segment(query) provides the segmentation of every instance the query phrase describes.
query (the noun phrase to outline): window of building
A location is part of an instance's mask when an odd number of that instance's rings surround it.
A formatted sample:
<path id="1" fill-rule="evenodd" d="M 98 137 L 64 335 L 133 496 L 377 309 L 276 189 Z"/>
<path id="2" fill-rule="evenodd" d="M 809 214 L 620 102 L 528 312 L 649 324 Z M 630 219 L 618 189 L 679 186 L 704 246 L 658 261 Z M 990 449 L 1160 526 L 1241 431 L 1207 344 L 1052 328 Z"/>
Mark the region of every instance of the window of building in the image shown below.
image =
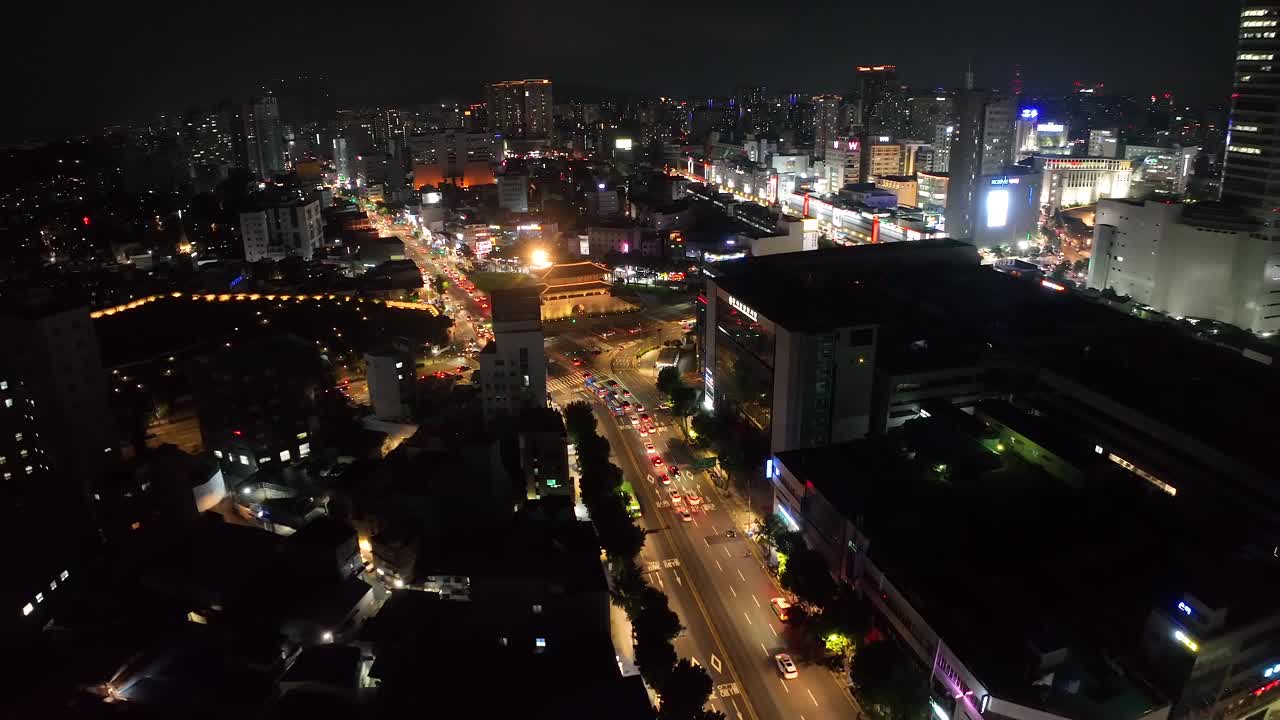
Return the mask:
<path id="1" fill-rule="evenodd" d="M 244 455 L 239 455 L 239 459 L 242 464 L 248 466 L 250 463 L 248 456 Z"/>
<path id="2" fill-rule="evenodd" d="M 13 407 L 13 400 L 10 398 L 5 398 L 4 403 L 6 408 L 7 407 Z"/>
<path id="3" fill-rule="evenodd" d="M 31 603 L 26 603 L 22 609 L 22 613 L 24 617 L 29 615 L 33 613 L 35 608 Z"/>
<path id="4" fill-rule="evenodd" d="M 8 389 L 8 385 L 7 381 L 0 381 L 0 391 Z"/>
<path id="5" fill-rule="evenodd" d="M 14 438 L 16 442 L 21 442 L 23 439 L 23 433 L 15 433 Z"/>
<path id="6" fill-rule="evenodd" d="M 301 433 L 297 433 L 296 438 L 299 440 L 304 440 L 308 437 L 308 433 L 306 432 L 299 432 Z"/>
<path id="7" fill-rule="evenodd" d="M 220 450 L 215 450 L 214 453 L 216 458 L 222 459 L 224 455 L 222 451 Z"/>
<path id="8" fill-rule="evenodd" d="M 292 456 L 290 450 L 283 450 L 279 452 L 279 457 L 282 462 L 286 462 L 290 460 Z"/>
<path id="9" fill-rule="evenodd" d="M 59 579 L 63 581 L 66 581 L 69 577 L 69 571 L 65 570 L 60 573 Z"/>
<path id="10" fill-rule="evenodd" d="M 42 603 L 44 599 L 44 597 L 42 593 L 37 593 L 35 597 L 36 602 L 38 603 Z"/>
<path id="11" fill-rule="evenodd" d="M 310 453 L 310 443 L 303 443 L 298 446 L 299 457 L 302 458 L 308 457 Z"/>
<path id="12" fill-rule="evenodd" d="M 546 638 L 542 637 L 535 638 L 535 647 L 541 649 L 546 648 L 547 644 Z"/>
<path id="13" fill-rule="evenodd" d="M 34 472 L 34 468 L 32 465 L 28 465 L 24 468 L 26 475 L 30 475 Z"/>

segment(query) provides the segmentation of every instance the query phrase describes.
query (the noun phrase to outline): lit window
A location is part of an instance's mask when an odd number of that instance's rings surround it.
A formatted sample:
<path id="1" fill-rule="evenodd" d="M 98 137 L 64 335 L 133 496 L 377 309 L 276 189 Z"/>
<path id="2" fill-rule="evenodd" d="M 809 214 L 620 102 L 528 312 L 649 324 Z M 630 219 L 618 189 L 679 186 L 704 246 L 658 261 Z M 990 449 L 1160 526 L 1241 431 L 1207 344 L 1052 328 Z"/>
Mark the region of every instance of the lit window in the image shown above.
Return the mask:
<path id="1" fill-rule="evenodd" d="M 36 602 L 38 603 L 42 603 L 44 599 L 44 597 L 42 593 L 37 593 L 35 597 Z"/>
<path id="2" fill-rule="evenodd" d="M 542 604 L 535 604 L 531 607 L 534 614 L 540 614 L 542 611 Z"/>
<path id="3" fill-rule="evenodd" d="M 57 582 L 55 581 L 51 581 L 49 585 L 51 591 L 56 590 L 57 588 Z"/>
<path id="4" fill-rule="evenodd" d="M 400 369 L 403 368 L 404 363 L 402 361 L 396 363 L 396 369 Z"/>
<path id="5" fill-rule="evenodd" d="M 15 433 L 15 441 L 20 442 L 23 440 L 23 434 L 21 433 Z"/>
<path id="6" fill-rule="evenodd" d="M 3 476 L 5 480 L 8 480 L 12 478 L 12 473 L 10 472 L 5 472 Z"/>
<path id="7" fill-rule="evenodd" d="M 289 450 L 284 450 L 279 453 L 280 460 L 285 463 L 291 459 L 291 454 Z"/>
<path id="8" fill-rule="evenodd" d="M 20 457 L 25 458 L 27 457 L 29 453 L 27 449 L 22 449 L 20 452 Z"/>
<path id="9" fill-rule="evenodd" d="M 34 612 L 34 606 L 30 603 L 26 603 L 22 609 L 22 613 L 24 617 L 29 615 Z"/>
<path id="10" fill-rule="evenodd" d="M 5 398 L 5 402 L 4 400 L 5 407 L 13 407 L 13 400 L 10 398 Z"/>
<path id="11" fill-rule="evenodd" d="M 7 457 L 4 456 L 0 456 L 0 465 L 7 463 Z"/>
<path id="12" fill-rule="evenodd" d="M 266 457 L 259 457 L 256 462 L 260 465 L 266 464 L 272 459 L 268 456 Z"/>
<path id="13" fill-rule="evenodd" d="M 69 571 L 65 570 L 60 573 L 59 579 L 63 581 L 66 581 L 69 577 Z"/>
<path id="14" fill-rule="evenodd" d="M 34 469 L 32 465 L 28 465 L 24 468 L 25 472 L 25 473 L 29 475 L 33 473 Z"/>
<path id="15" fill-rule="evenodd" d="M 535 646 L 538 648 L 546 648 L 547 644 L 546 638 L 540 637 L 535 639 Z"/>
<path id="16" fill-rule="evenodd" d="M 239 455 L 239 459 L 242 464 L 248 466 L 250 463 L 248 456 L 241 454 L 243 455 Z"/>
<path id="17" fill-rule="evenodd" d="M 297 433 L 296 438 L 300 440 L 304 440 L 308 437 L 308 433 L 306 432 L 299 432 L 301 433 Z"/>
<path id="18" fill-rule="evenodd" d="M 1228 150 L 1231 152 L 1235 152 L 1245 154 L 1260 155 L 1262 151 L 1258 148 L 1249 146 L 1234 145 L 1228 145 Z"/>
<path id="19" fill-rule="evenodd" d="M 1252 125 L 1232 125 L 1232 131 L 1239 132 L 1258 132 L 1258 126 Z"/>
<path id="20" fill-rule="evenodd" d="M 298 448 L 300 458 L 309 456 L 310 452 L 310 443 L 301 443 Z"/>
<path id="21" fill-rule="evenodd" d="M 216 457 L 220 459 L 224 457 L 223 451 L 219 450 L 215 450 L 214 453 Z"/>
<path id="22" fill-rule="evenodd" d="M 7 381 L 0 381 L 0 390 L 6 390 L 8 389 L 8 385 Z"/>

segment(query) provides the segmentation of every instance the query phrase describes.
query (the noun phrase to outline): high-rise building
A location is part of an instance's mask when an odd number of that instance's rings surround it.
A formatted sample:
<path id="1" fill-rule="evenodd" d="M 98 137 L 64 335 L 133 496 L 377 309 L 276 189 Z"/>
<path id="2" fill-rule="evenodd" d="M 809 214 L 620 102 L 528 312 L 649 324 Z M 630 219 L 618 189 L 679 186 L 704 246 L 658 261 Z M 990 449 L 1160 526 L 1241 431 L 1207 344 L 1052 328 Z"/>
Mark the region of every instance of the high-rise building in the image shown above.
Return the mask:
<path id="1" fill-rule="evenodd" d="M 831 193 L 836 193 L 848 184 L 860 182 L 862 147 L 861 141 L 856 138 L 848 137 L 833 137 L 828 143 L 825 155 L 826 159 L 825 163 L 827 175 L 827 190 Z"/>
<path id="2" fill-rule="evenodd" d="M 1277 86 L 1280 73 L 1274 69 L 1274 62 L 1280 54 L 1280 2 L 1273 0 L 1247 0 L 1240 14 L 1238 26 L 1238 47 L 1221 197 L 1223 201 L 1245 209 L 1261 221 L 1267 235 L 1280 237 L 1280 215 L 1273 211 L 1280 205 L 1280 186 L 1271 180 L 1280 170 L 1280 92 Z"/>
<path id="3" fill-rule="evenodd" d="M 412 161 L 415 188 L 452 184 L 464 187 L 492 184 L 494 180 L 493 164 L 498 154 L 496 141 L 493 135 L 487 132 L 471 132 L 451 129 L 412 136 L 408 138 L 409 153 Z"/>
<path id="4" fill-rule="evenodd" d="M 931 93 L 926 95 L 912 97 L 908 100 L 910 119 L 910 137 L 924 139 L 933 137 L 937 125 L 954 124 L 955 102 L 953 98 L 939 93 Z"/>
<path id="5" fill-rule="evenodd" d="M 814 121 L 814 133 L 815 155 L 821 158 L 826 156 L 826 150 L 837 137 L 845 134 L 847 130 L 847 123 L 843 98 L 837 95 L 819 95 L 812 99 Z"/>
<path id="6" fill-rule="evenodd" d="M 902 162 L 903 146 L 895 143 L 871 143 L 868 148 L 869 152 L 868 179 L 874 181 L 875 178 L 897 175 L 900 173 Z"/>
<path id="7" fill-rule="evenodd" d="M 262 200 L 257 209 L 240 212 L 240 223 L 246 261 L 253 262 L 268 258 L 279 259 L 292 256 L 310 260 L 314 252 L 323 245 L 323 223 L 319 199 L 291 199 Z"/>
<path id="8" fill-rule="evenodd" d="M 1165 197 L 1181 197 L 1186 193 L 1195 160 L 1199 153 L 1200 148 L 1195 146 L 1187 147 L 1177 146 L 1167 148 L 1131 145 L 1127 145 L 1124 150 L 1124 158 L 1133 162 L 1133 195 L 1140 198 L 1148 193 Z"/>
<path id="9" fill-rule="evenodd" d="M 248 168 L 256 175 L 263 178 L 270 178 L 284 171 L 283 137 L 277 101 L 275 97 L 269 95 L 252 99 L 241 114 L 243 124 Z"/>
<path id="10" fill-rule="evenodd" d="M 932 161 L 928 169 L 934 172 L 949 172 L 951 153 L 957 126 L 953 124 L 940 124 L 935 126 Z"/>
<path id="11" fill-rule="evenodd" d="M 1046 156 L 1035 156 L 1034 167 L 1043 173 L 1040 203 L 1052 212 L 1065 207 L 1093 204 L 1101 198 L 1129 198 L 1132 179 L 1132 164 L 1129 160 L 1105 158 L 1077 158 Z"/>
<path id="12" fill-rule="evenodd" d="M 491 132 L 501 134 L 508 139 L 551 140 L 553 126 L 552 121 L 553 95 L 551 81 L 546 79 L 528 79 L 492 83 L 487 88 L 488 127 Z"/>
<path id="13" fill-rule="evenodd" d="M 1101 157 L 1114 158 L 1119 156 L 1119 143 L 1118 130 L 1113 129 L 1090 129 L 1087 154 L 1091 157 Z"/>
<path id="14" fill-rule="evenodd" d="M 997 95 L 991 92 L 966 88 L 960 95 L 958 103 L 958 123 L 950 154 L 948 169 L 950 180 L 946 217 L 946 230 L 951 237 L 971 238 L 974 233 L 975 200 L 981 178 L 998 176 L 1011 164 L 1017 103 L 1014 98 Z"/>
<path id="15" fill-rule="evenodd" d="M 411 416 L 416 372 L 414 361 L 410 353 L 392 349 L 366 353 L 365 360 L 369 399 L 375 417 L 386 420 L 406 420 Z"/>
<path id="16" fill-rule="evenodd" d="M 494 339 L 486 345 L 479 355 L 480 366 L 477 372 L 484 416 L 487 421 L 502 416 L 515 416 L 530 408 L 546 407 L 546 366 L 543 329 L 541 319 L 541 291 L 536 287 L 499 290 L 492 292 L 492 312 Z"/>

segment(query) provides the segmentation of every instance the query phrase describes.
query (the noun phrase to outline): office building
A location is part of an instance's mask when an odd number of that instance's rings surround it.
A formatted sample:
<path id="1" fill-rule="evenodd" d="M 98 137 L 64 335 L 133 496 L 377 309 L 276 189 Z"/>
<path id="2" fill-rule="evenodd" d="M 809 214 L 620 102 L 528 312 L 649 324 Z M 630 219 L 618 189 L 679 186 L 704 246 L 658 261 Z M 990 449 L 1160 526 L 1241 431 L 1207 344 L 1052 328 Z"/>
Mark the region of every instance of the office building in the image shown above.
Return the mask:
<path id="1" fill-rule="evenodd" d="M 933 151 L 928 141 L 905 139 L 898 141 L 902 148 L 900 169 L 897 174 L 904 175 L 913 175 L 922 170 L 928 170 L 932 161 Z"/>
<path id="2" fill-rule="evenodd" d="M 875 183 L 877 187 L 894 193 L 897 198 L 897 205 L 913 207 L 918 206 L 918 188 L 916 176 L 906 175 L 886 175 L 876 179 Z"/>
<path id="3" fill-rule="evenodd" d="M 920 172 L 917 174 L 918 198 L 919 206 L 927 212 L 940 213 L 945 210 L 949 183 L 949 174 L 940 172 Z"/>
<path id="4" fill-rule="evenodd" d="M 872 428 L 872 390 L 878 346 L 876 319 L 853 284 L 840 284 L 850 273 L 895 271 L 945 274 L 945 269 L 978 263 L 974 247 L 954 240 L 869 245 L 751 258 L 713 266 L 700 302 L 706 305 L 700 330 L 703 340 L 704 406 L 740 419 L 758 436 L 757 442 L 773 450 L 820 446 L 861 437 Z"/>
<path id="5" fill-rule="evenodd" d="M 531 140 L 551 140 L 553 130 L 552 119 L 553 97 L 552 82 L 546 78 L 497 82 L 488 85 L 486 94 L 489 131 L 508 139 Z"/>
<path id="6" fill-rule="evenodd" d="M 1034 160 L 1034 167 L 1042 174 L 1040 203 L 1051 213 L 1061 208 L 1092 204 L 1101 198 L 1126 198 L 1130 196 L 1130 187 L 1132 180 L 1132 164 L 1129 160 L 1104 158 L 1075 158 L 1048 156 L 1037 156 Z"/>
<path id="7" fill-rule="evenodd" d="M 1280 50 L 1277 25 L 1280 21 L 1280 4 L 1266 0 L 1247 0 L 1239 15 L 1237 52 L 1223 175 L 1221 198 L 1224 202 L 1246 209 L 1263 224 L 1263 232 L 1270 236 L 1280 236 L 1280 216 L 1272 210 L 1280 205 L 1280 192 L 1270 181 L 1280 170 L 1280 146 L 1274 139 L 1280 131 L 1280 108 L 1274 87 L 1278 73 L 1273 68 Z"/>
<path id="8" fill-rule="evenodd" d="M 525 487 L 525 499 L 532 500 L 548 497 L 568 497 L 571 503 L 576 502 L 575 484 L 570 478 L 568 451 L 569 442 L 562 415 L 549 407 L 527 410 L 521 414 L 517 435 Z"/>
<path id="9" fill-rule="evenodd" d="M 826 94 L 813 97 L 812 102 L 814 114 L 814 138 L 815 154 L 820 158 L 826 157 L 826 150 L 837 138 L 846 135 L 849 126 L 846 107 L 842 96 Z"/>
<path id="10" fill-rule="evenodd" d="M 239 217 L 246 261 L 255 262 L 265 259 L 277 260 L 292 256 L 310 260 L 314 252 L 323 245 L 323 222 L 319 199 L 304 200 L 293 198 L 264 198 L 259 200 L 258 209 L 242 212 Z"/>
<path id="11" fill-rule="evenodd" d="M 1126 145 L 1123 158 L 1132 162 L 1132 176 L 1131 195 L 1135 197 L 1151 196 L 1180 199 L 1185 194 L 1192 175 L 1195 160 L 1199 153 L 1199 147 L 1184 147 L 1175 145 L 1171 148 Z"/>
<path id="12" fill-rule="evenodd" d="M 1017 247 L 1022 243 L 1032 243 L 1037 239 L 1041 212 L 1041 174 L 1016 165 L 999 174 L 979 177 L 974 193 L 974 215 L 971 230 L 967 237 L 980 247 Z M 948 224 L 948 234 L 954 236 Z"/>
<path id="13" fill-rule="evenodd" d="M 546 407 L 546 365 L 541 314 L 541 290 L 535 287 L 497 290 L 492 293 L 493 340 L 484 347 L 479 355 L 480 366 L 476 373 L 481 396 L 484 416 L 487 421 L 503 416 L 515 417 L 526 409 Z"/>
<path id="14" fill-rule="evenodd" d="M 909 99 L 910 115 L 910 137 L 917 138 L 933 138 L 937 125 L 954 124 L 955 103 L 953 98 L 939 94 L 930 93 L 926 95 L 913 97 Z"/>
<path id="15" fill-rule="evenodd" d="M 425 186 L 437 187 L 447 184 L 469 187 L 495 183 L 494 167 L 499 155 L 499 145 L 491 133 L 450 129 L 410 136 L 408 142 L 413 169 L 414 187 L 419 189 Z"/>
<path id="16" fill-rule="evenodd" d="M 1280 279 L 1262 269 L 1275 267 L 1278 262 L 1271 244 L 1258 234 L 1259 224 L 1248 215 L 1214 203 L 1181 204 L 1164 201 L 1104 200 L 1098 202 L 1088 280 L 1089 287 L 1111 290 L 1172 316 L 1213 319 L 1264 334 L 1280 331 Z"/>
<path id="17" fill-rule="evenodd" d="M 277 99 L 272 95 L 251 99 L 241 114 L 243 121 L 245 143 L 248 167 L 256 176 L 266 179 L 272 178 L 284 172 L 284 162 L 283 131 L 281 127 Z"/>
<path id="18" fill-rule="evenodd" d="M 825 154 L 826 182 L 825 186 L 828 193 L 835 194 L 846 185 L 861 181 L 860 169 L 861 165 L 862 143 L 857 138 L 847 137 L 836 137 L 828 143 Z"/>
<path id="19" fill-rule="evenodd" d="M 299 461 L 317 452 L 321 433 L 320 394 L 333 391 L 328 366 L 316 346 L 293 335 L 272 335 L 247 341 L 236 342 L 197 356 L 191 363 L 190 372 L 203 445 L 206 451 L 212 451 L 226 474 L 242 478 L 264 469 Z"/>
<path id="20" fill-rule="evenodd" d="M 1117 129 L 1091 129 L 1089 136 L 1087 155 L 1093 157 L 1115 158 L 1119 156 L 1119 138 Z"/>
<path id="21" fill-rule="evenodd" d="M 352 173 L 352 158 L 348 149 L 346 137 L 339 136 L 334 138 L 332 142 L 333 148 L 333 156 L 335 171 L 340 185 L 346 185 L 354 179 Z"/>
<path id="22" fill-rule="evenodd" d="M 98 338 L 87 307 L 58 303 L 39 291 L 28 291 L 22 300 L 0 309 L 0 325 L 8 339 L 3 350 L 4 365 L 17 375 L 12 378 L 0 378 L 0 394 L 7 409 L 17 408 L 33 427 L 33 433 L 17 427 L 11 439 L 0 440 L 0 452 L 7 461 L 0 463 L 0 479 L 19 479 L 43 470 L 53 472 L 61 483 L 67 483 L 71 489 L 65 496 L 87 505 L 88 491 L 115 461 L 120 440 L 109 401 L 108 377 L 101 360 Z"/>
<path id="23" fill-rule="evenodd" d="M 869 162 L 868 167 L 868 180 L 872 181 L 883 176 L 898 175 L 901 171 L 903 152 L 903 146 L 895 143 L 871 143 L 868 147 Z"/>
<path id="24" fill-rule="evenodd" d="M 931 163 L 927 169 L 933 172 L 949 172 L 952 148 L 957 126 L 953 123 L 935 125 L 934 131 L 933 154 Z"/>
<path id="25" fill-rule="evenodd" d="M 977 204 L 983 180 L 1000 176 L 1012 162 L 1015 119 L 1018 113 L 1016 99 L 968 88 L 960 94 L 958 102 L 958 121 L 948 164 L 950 181 L 946 215 L 946 230 L 952 237 L 967 238 L 974 236 L 979 208 Z"/>
<path id="26" fill-rule="evenodd" d="M 412 415 L 416 378 L 415 364 L 411 353 L 396 350 L 383 350 L 365 354 L 366 379 L 368 387 L 368 394 L 374 417 L 383 420 L 401 421 L 409 419 Z"/>
<path id="27" fill-rule="evenodd" d="M 497 177 L 498 199 L 499 207 L 514 213 L 527 213 L 529 209 L 529 176 L 522 172 L 513 172 L 509 171 Z"/>

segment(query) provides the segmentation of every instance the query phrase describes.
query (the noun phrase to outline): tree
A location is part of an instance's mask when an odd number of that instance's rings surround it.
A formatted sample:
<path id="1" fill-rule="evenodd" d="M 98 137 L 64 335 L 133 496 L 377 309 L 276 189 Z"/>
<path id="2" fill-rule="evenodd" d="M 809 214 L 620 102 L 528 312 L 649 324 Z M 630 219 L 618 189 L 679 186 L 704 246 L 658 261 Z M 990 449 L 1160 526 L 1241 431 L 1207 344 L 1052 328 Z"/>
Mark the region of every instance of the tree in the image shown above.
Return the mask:
<path id="1" fill-rule="evenodd" d="M 801 600 L 820 607 L 826 607 L 835 595 L 835 584 L 831 576 L 824 558 L 815 550 L 801 547 L 788 557 L 780 572 L 780 581 L 783 587 L 797 595 Z"/>
<path id="2" fill-rule="evenodd" d="M 1082 274 L 1087 272 L 1089 267 L 1089 260 L 1081 258 L 1075 261 L 1072 266 L 1073 271 L 1078 274 Z"/>
<path id="3" fill-rule="evenodd" d="M 588 508 L 600 542 L 611 560 L 620 561 L 631 561 L 643 546 L 645 537 L 643 529 L 636 525 L 627 510 L 620 495 L 615 494 L 605 499 L 588 504 Z"/>
<path id="4" fill-rule="evenodd" d="M 680 419 L 684 433 L 688 436 L 688 416 L 697 410 L 698 390 L 682 385 L 672 390 L 670 395 L 672 404 L 671 413 Z"/>
<path id="5" fill-rule="evenodd" d="M 656 387 L 659 392 L 665 395 L 671 395 L 675 389 L 683 386 L 679 371 L 674 367 L 666 367 L 659 372 L 656 382 Z"/>
<path id="6" fill-rule="evenodd" d="M 924 672 L 914 664 L 911 658 L 891 641 L 885 639 L 859 647 L 849 678 L 857 688 L 859 697 L 867 708 L 881 720 L 916 720 L 925 716 L 927 708 L 927 679 Z"/>
<path id="7" fill-rule="evenodd" d="M 703 707 L 710 696 L 712 688 L 712 681 L 706 670 L 687 659 L 681 659 L 671 667 L 665 679 L 659 688 L 661 703 L 659 718 L 670 720 L 702 717 Z"/>
<path id="8" fill-rule="evenodd" d="M 449 283 L 445 276 L 437 274 L 431 281 L 431 287 L 437 294 L 442 295 L 445 293 Z"/>
<path id="9" fill-rule="evenodd" d="M 1058 280 L 1066 279 L 1067 275 L 1071 268 L 1070 263 L 1063 262 L 1056 265 L 1051 272 L 1051 278 Z"/>
<path id="10" fill-rule="evenodd" d="M 597 420 L 590 405 L 583 401 L 574 401 L 565 406 L 563 413 L 566 429 L 576 445 L 581 445 L 584 439 L 595 434 L 597 426 Z"/>

